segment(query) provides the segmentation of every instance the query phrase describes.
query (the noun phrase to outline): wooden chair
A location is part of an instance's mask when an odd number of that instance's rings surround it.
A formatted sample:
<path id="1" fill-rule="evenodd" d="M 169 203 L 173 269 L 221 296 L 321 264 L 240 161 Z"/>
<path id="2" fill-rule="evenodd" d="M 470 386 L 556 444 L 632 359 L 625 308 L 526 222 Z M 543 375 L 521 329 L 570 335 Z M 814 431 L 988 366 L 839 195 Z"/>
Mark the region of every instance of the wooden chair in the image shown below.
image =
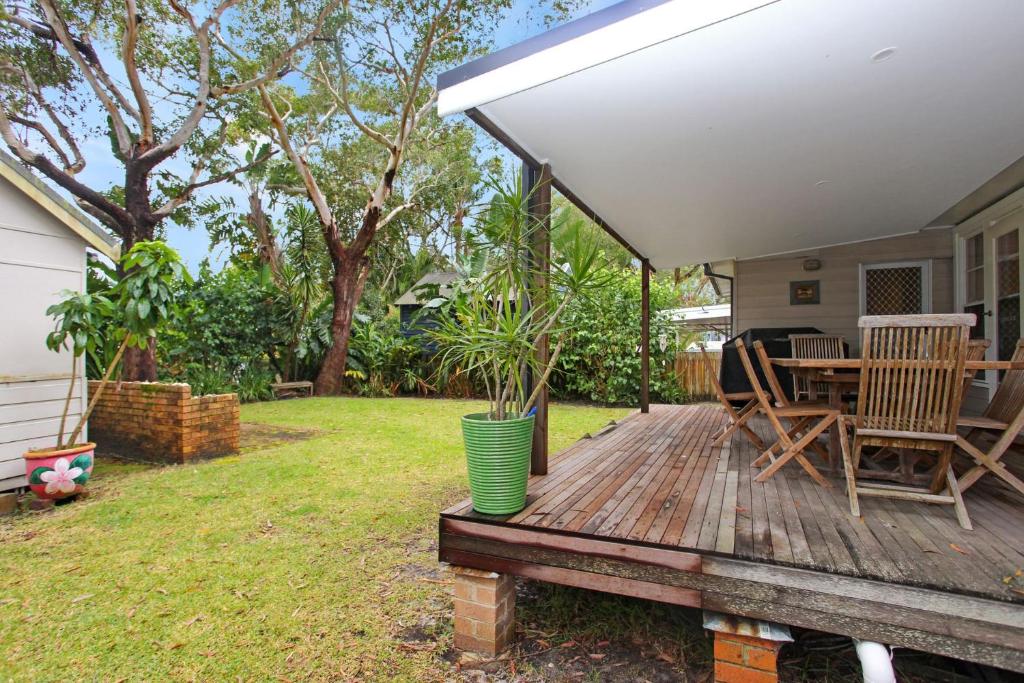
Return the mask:
<path id="1" fill-rule="evenodd" d="M 827 480 L 804 455 L 805 448 L 821 445 L 815 443 L 816 438 L 832 425 L 839 416 L 839 411 L 823 404 L 789 404 L 782 391 L 763 345 L 760 341 L 754 341 L 754 347 L 759 356 L 767 380 L 776 394 L 776 402 L 761 385 L 746 347 L 742 340 L 736 339 L 736 349 L 758 401 L 760 409 L 766 416 L 777 436 L 777 442 L 770 447 L 752 464 L 758 466 L 770 462 L 754 479 L 758 482 L 764 482 L 788 462 L 794 458 L 814 480 L 826 487 L 832 486 Z M 784 419 L 792 426 L 788 429 L 782 425 Z M 779 455 L 775 455 L 776 450 L 782 451 Z"/>
<path id="2" fill-rule="evenodd" d="M 844 338 L 839 335 L 815 334 L 791 334 L 789 337 L 793 358 L 822 359 L 845 358 Z M 810 381 L 805 377 L 794 373 L 793 377 L 794 387 L 794 399 L 799 401 L 803 395 L 810 400 L 817 400 L 820 394 L 828 395 L 829 389 L 827 384 Z"/>
<path id="3" fill-rule="evenodd" d="M 716 394 L 727 416 L 728 423 L 714 439 L 712 446 L 721 446 L 735 431 L 741 431 L 759 451 L 763 451 L 765 446 L 761 438 L 746 424 L 752 417 L 758 413 L 758 401 L 755 392 L 726 393 L 719 380 L 718 372 L 711 358 L 707 353 L 705 346 L 701 343 L 700 350 L 707 374 L 711 379 Z M 737 412 L 732 402 L 744 402 L 743 407 Z"/>
<path id="4" fill-rule="evenodd" d="M 971 339 L 968 342 L 966 361 L 981 361 L 985 360 L 986 353 L 991 343 L 988 339 Z M 965 377 L 963 391 L 965 397 L 978 371 L 972 370 L 970 371 L 965 371 Z"/>
<path id="5" fill-rule="evenodd" d="M 862 332 L 860 381 L 856 415 L 839 418 L 844 427 L 840 432 L 846 480 L 852 515 L 860 516 L 858 496 L 867 495 L 953 505 L 960 525 L 968 530 L 972 528 L 951 464 L 953 447 L 957 439 L 956 418 L 962 396 L 969 330 L 976 317 L 970 314 L 865 316 L 858 322 Z M 867 446 L 937 453 L 937 464 L 932 471 L 927 489 L 906 484 L 863 483 L 859 480 L 862 451 Z M 854 442 L 851 452 L 846 425 L 853 428 Z"/>
<path id="6" fill-rule="evenodd" d="M 958 436 L 956 445 L 975 461 L 976 465 L 957 480 L 962 492 L 972 486 L 984 475 L 990 472 L 1024 495 L 1024 482 L 1007 470 L 1000 460 L 1024 428 L 1024 370 L 1008 370 L 1003 378 L 994 396 L 981 417 L 959 416 L 957 426 L 971 429 L 966 436 Z M 971 441 L 972 436 L 993 435 L 997 439 L 987 452 L 983 451 Z M 1012 360 L 1024 362 L 1024 339 L 1018 340 Z"/>
<path id="7" fill-rule="evenodd" d="M 859 474 L 877 478 L 885 478 L 909 484 L 914 483 L 916 479 L 928 478 L 924 475 L 913 475 L 913 467 L 918 459 L 914 453 L 905 451 L 901 449 L 885 448 L 870 457 L 863 456 L 861 462 L 862 469 Z M 968 341 L 966 361 L 983 361 L 991 341 L 984 339 L 974 339 Z M 962 393 L 965 398 L 978 370 L 966 371 Z M 894 456 L 898 457 L 898 468 L 894 470 L 886 470 L 883 465 L 885 458 Z M 864 465 L 876 468 L 865 472 Z M 964 489 L 961 482 L 961 493 Z"/>

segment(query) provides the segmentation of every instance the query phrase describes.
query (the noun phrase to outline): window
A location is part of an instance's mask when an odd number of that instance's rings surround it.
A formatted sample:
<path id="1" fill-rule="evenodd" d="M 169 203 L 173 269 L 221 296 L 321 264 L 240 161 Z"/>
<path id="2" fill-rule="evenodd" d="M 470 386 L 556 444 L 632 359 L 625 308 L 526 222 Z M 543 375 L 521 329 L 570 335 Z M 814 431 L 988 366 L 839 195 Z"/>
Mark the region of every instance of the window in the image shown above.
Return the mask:
<path id="1" fill-rule="evenodd" d="M 861 315 L 902 315 L 931 313 L 931 281 L 930 262 L 926 261 L 869 264 L 862 264 L 860 287 Z"/>
<path id="2" fill-rule="evenodd" d="M 975 314 L 977 321 L 971 332 L 971 339 L 981 339 L 985 337 L 984 322 L 985 303 L 984 298 L 984 236 L 981 232 L 964 240 L 964 295 L 963 312 Z"/>

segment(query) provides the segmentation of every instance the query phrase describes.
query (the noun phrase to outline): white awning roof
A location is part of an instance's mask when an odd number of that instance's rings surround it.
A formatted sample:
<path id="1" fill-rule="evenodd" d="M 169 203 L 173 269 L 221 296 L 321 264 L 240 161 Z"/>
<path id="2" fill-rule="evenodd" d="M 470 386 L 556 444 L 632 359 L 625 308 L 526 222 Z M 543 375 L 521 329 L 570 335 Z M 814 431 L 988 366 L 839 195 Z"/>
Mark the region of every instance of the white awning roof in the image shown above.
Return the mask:
<path id="1" fill-rule="evenodd" d="M 444 74 L 439 81 L 441 114 L 465 111 L 534 162 L 550 162 L 555 178 L 657 267 L 781 253 L 917 231 L 930 224 L 1024 156 L 1024 91 L 1019 87 L 1024 68 L 1024 3 L 1019 0 L 678 0 L 628 1 Z"/>

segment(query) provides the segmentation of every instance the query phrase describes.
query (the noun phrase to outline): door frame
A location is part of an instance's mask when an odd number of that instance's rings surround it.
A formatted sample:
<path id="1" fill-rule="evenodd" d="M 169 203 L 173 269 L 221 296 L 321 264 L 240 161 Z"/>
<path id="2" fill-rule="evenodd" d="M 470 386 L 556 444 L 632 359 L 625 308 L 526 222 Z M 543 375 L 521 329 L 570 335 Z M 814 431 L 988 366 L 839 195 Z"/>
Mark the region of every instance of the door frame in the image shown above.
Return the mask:
<path id="1" fill-rule="evenodd" d="M 995 243 L 997 238 L 1015 229 L 1021 232 L 1020 237 L 1024 243 L 1024 187 L 956 226 L 954 263 L 955 307 L 957 311 L 962 311 L 966 301 L 966 284 L 964 276 L 966 261 L 966 240 L 983 233 L 984 320 L 984 337 L 993 341 L 986 354 L 987 360 L 995 360 L 998 356 L 998 343 L 995 317 L 997 273 L 995 266 Z M 975 379 L 974 386 L 986 389 L 990 400 L 997 387 L 997 373 L 986 373 L 986 379 Z M 1024 337 L 1024 315 L 1022 317 L 1020 336 Z M 1020 274 L 1024 287 L 1024 267 Z M 1024 297 L 1021 297 L 1022 305 L 1024 310 Z"/>

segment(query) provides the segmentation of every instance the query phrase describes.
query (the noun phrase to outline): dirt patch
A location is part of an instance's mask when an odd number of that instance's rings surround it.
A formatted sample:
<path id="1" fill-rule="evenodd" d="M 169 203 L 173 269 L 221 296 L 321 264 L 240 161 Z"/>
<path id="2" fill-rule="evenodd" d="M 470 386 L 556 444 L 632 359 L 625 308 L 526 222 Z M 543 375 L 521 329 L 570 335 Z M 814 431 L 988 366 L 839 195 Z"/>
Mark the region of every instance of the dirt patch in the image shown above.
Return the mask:
<path id="1" fill-rule="evenodd" d="M 297 428 L 270 424 L 242 422 L 240 426 L 240 452 L 244 453 L 261 450 L 280 445 L 306 440 L 323 434 L 323 430 Z"/>
<path id="2" fill-rule="evenodd" d="M 401 649 L 433 651 L 438 660 L 450 666 L 454 679 L 475 683 L 561 683 L 579 681 L 604 681 L 612 683 L 709 683 L 713 678 L 712 638 L 703 628 L 701 611 L 520 579 L 517 583 L 517 631 L 515 644 L 498 659 L 488 660 L 452 649 L 451 600 L 438 596 L 424 603 L 421 621 L 397 634 Z M 785 683 L 861 683 L 861 669 L 850 638 L 792 628 L 794 641 L 781 650 L 779 680 Z M 1020 682 L 1018 675 L 897 647 L 893 661 L 901 683 L 992 681 L 1000 683 Z M 411 561 L 400 570 L 405 581 L 450 582 L 451 575 Z"/>

